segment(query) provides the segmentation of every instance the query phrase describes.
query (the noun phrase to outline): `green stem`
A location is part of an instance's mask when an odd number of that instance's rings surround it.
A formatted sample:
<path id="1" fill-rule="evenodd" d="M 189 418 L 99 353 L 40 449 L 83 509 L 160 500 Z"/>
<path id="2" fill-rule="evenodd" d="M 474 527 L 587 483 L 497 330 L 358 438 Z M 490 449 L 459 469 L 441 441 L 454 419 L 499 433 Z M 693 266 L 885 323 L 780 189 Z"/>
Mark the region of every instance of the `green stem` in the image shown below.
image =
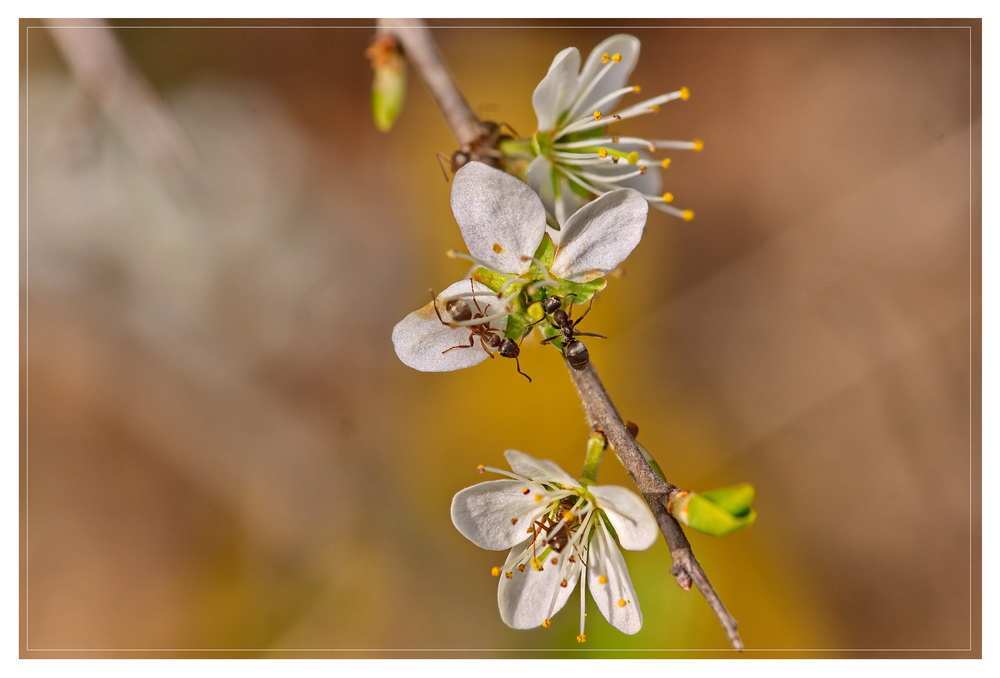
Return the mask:
<path id="1" fill-rule="evenodd" d="M 607 445 L 607 441 L 603 433 L 598 430 L 594 430 L 591 434 L 588 440 L 585 464 L 582 474 L 582 480 L 592 483 L 596 483 L 597 479 L 597 473 L 605 450 Z"/>

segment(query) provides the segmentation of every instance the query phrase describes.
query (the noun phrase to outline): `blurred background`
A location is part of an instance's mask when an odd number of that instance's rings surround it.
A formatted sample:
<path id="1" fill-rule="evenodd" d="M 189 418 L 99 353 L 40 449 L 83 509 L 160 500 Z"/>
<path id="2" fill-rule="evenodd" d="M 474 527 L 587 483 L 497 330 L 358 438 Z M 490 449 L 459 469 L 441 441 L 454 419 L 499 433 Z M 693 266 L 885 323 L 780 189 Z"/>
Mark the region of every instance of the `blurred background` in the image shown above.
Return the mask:
<path id="1" fill-rule="evenodd" d="M 25 182 L 25 451 L 23 459 L 23 641 L 32 657 L 128 649 L 175 657 L 173 650 L 228 650 L 240 655 L 429 656 L 719 656 L 727 638 L 701 596 L 673 584 L 665 544 L 627 556 L 646 621 L 641 633 L 627 637 L 606 624 L 591 603 L 584 654 L 576 642 L 576 596 L 548 630 L 513 631 L 500 622 L 490 570 L 505 554 L 479 550 L 452 528 L 448 507 L 455 491 L 483 480 L 475 465 L 503 466 L 502 451 L 514 447 L 579 473 L 588 431 L 581 407 L 557 353 L 526 343 L 520 359 L 530 385 L 503 359 L 456 373 L 420 374 L 397 361 L 389 336 L 394 324 L 466 270 L 443 251 L 463 248 L 437 155 L 457 146 L 422 81 L 412 72 L 403 115 L 388 136 L 375 131 L 369 112 L 371 22 L 111 22 L 111 32 L 70 21 L 56 43 L 49 25 L 22 23 Z M 595 304 L 584 329 L 611 337 L 589 342 L 592 357 L 616 403 L 675 484 L 696 490 L 749 481 L 758 487 L 759 520 L 750 530 L 722 539 L 690 534 L 695 551 L 754 652 L 920 655 L 979 646 L 978 256 L 978 107 L 970 91 L 979 33 L 940 21 L 903 27 L 714 25 L 548 27 L 540 21 L 486 25 L 438 21 L 432 34 L 468 101 L 482 116 L 533 134 L 532 92 L 557 51 L 574 44 L 584 53 L 613 32 L 639 36 L 643 51 L 631 81 L 651 95 L 688 86 L 693 96 L 619 129 L 652 138 L 705 139 L 703 153 L 675 152 L 664 186 L 698 217 L 689 223 L 652 211 L 643 241 Z M 624 471 L 609 458 L 600 481 L 628 485 Z"/>

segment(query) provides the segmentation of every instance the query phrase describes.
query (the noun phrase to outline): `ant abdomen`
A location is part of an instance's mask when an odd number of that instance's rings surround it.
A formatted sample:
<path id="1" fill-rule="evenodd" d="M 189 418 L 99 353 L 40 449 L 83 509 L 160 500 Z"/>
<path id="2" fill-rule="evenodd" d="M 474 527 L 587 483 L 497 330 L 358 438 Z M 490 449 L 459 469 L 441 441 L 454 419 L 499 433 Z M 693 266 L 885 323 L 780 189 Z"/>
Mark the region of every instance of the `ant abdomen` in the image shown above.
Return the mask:
<path id="1" fill-rule="evenodd" d="M 579 340 L 573 340 L 566 345 L 565 350 L 565 357 L 570 366 L 575 370 L 580 371 L 584 370 L 589 362 L 589 351 L 585 345 Z"/>

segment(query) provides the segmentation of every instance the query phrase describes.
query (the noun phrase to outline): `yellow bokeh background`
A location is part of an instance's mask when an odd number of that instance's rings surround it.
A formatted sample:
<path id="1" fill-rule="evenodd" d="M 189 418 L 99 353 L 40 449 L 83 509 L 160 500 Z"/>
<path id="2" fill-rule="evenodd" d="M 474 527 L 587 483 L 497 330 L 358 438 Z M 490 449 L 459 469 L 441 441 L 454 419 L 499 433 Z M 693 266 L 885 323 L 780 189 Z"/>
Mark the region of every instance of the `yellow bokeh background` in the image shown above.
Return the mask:
<path id="1" fill-rule="evenodd" d="M 476 464 L 503 465 L 502 451 L 514 447 L 579 473 L 588 432 L 580 404 L 556 351 L 526 342 L 520 360 L 530 385 L 503 359 L 455 373 L 419 374 L 397 361 L 390 340 L 392 325 L 466 270 L 442 253 L 463 247 L 437 154 L 450 155 L 456 144 L 423 83 L 412 72 L 402 117 L 388 136 L 375 131 L 368 108 L 371 72 L 362 54 L 373 34 L 372 22 L 111 22 L 113 36 L 189 143 L 196 164 L 183 181 L 89 98 L 44 24 L 28 21 L 22 26 L 25 180 L 23 235 L 24 333 L 22 499 L 22 650 L 33 656 L 117 656 L 125 649 L 147 656 L 726 656 L 727 638 L 702 598 L 673 584 L 666 545 L 626 555 L 646 620 L 640 634 L 625 637 L 589 608 L 586 647 L 576 644 L 577 597 L 547 630 L 513 631 L 500 621 L 491 569 L 505 554 L 480 551 L 452 528 L 448 510 L 453 493 L 481 480 Z M 696 553 L 757 656 L 873 656 L 879 652 L 963 651 L 979 644 L 978 174 L 977 32 L 954 22 L 778 26 L 757 22 L 552 26 L 536 21 L 477 24 L 435 21 L 438 46 L 473 109 L 528 136 L 535 130 L 530 94 L 559 49 L 575 44 L 583 53 L 614 32 L 630 32 L 643 42 L 633 80 L 649 96 L 687 86 L 694 96 L 622 125 L 622 131 L 657 138 L 706 140 L 704 152 L 673 152 L 664 187 L 698 215 L 690 224 L 652 210 L 643 241 L 601 295 L 581 329 L 609 335 L 587 343 L 610 394 L 674 483 L 694 491 L 749 481 L 758 488 L 758 522 L 724 540 L 690 534 Z M 602 483 L 629 484 L 612 458 L 601 468 Z"/>

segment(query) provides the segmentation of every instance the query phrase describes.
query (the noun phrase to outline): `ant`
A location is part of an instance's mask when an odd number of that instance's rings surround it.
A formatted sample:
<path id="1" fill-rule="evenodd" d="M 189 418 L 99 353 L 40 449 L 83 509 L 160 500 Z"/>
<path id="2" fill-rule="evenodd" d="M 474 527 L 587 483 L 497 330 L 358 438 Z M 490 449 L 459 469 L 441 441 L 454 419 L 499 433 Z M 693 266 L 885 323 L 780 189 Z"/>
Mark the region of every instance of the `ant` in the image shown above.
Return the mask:
<path id="1" fill-rule="evenodd" d="M 477 161 L 497 169 L 501 169 L 502 154 L 498 149 L 499 143 L 515 138 L 502 132 L 504 126 L 516 136 L 516 132 L 506 123 L 498 123 L 490 121 L 480 121 L 480 133 L 474 140 L 453 152 L 449 159 L 438 152 L 438 158 L 447 181 L 447 174 L 444 169 L 443 160 L 448 160 L 453 175 L 470 161 Z"/>
<path id="2" fill-rule="evenodd" d="M 540 344 L 546 344 L 559 339 L 563 341 L 562 352 L 570 367 L 578 371 L 584 370 L 590 362 L 588 348 L 581 342 L 575 338 L 579 336 L 591 336 L 601 338 L 608 338 L 604 335 L 577 331 L 576 327 L 590 311 L 593 304 L 593 297 L 587 309 L 579 318 L 574 321 L 571 316 L 573 303 L 570 304 L 570 309 L 568 313 L 561 308 L 564 298 L 557 296 L 551 296 L 542 301 L 542 309 L 545 314 L 551 317 L 549 324 L 560 333 L 543 340 Z M 543 317 L 527 327 L 525 331 L 547 318 Z M 576 296 L 575 292 L 566 296 Z"/>
<path id="3" fill-rule="evenodd" d="M 447 349 L 441 352 L 446 353 L 457 348 L 473 348 L 477 336 L 483 349 L 492 359 L 494 355 L 490 348 L 495 349 L 502 357 L 515 359 L 518 373 L 527 378 L 530 384 L 533 380 L 521 370 L 518 357 L 520 352 L 519 345 L 509 338 L 504 337 L 501 329 L 491 327 L 489 320 L 480 323 L 472 322 L 486 317 L 490 306 L 488 303 L 485 309 L 481 309 L 474 295 L 472 298 L 477 311 L 474 315 L 466 300 L 459 298 L 452 298 L 447 301 L 445 309 L 451 319 L 451 323 L 444 320 L 438 308 L 433 292 L 431 292 L 435 311 L 441 323 L 449 327 L 456 328 L 464 326 L 470 330 L 469 345 L 460 344 Z M 473 296 L 475 291 L 473 286 Z"/>
<path id="4" fill-rule="evenodd" d="M 555 553 L 561 553 L 569 543 L 571 530 L 579 524 L 579 520 L 572 512 L 573 504 L 562 502 L 559 507 L 559 514 L 562 519 L 561 523 L 552 515 L 546 515 L 540 520 L 535 521 L 529 530 L 534 536 L 534 541 L 544 532 L 546 536 L 542 543 L 552 548 Z M 558 526 L 558 530 L 551 531 Z"/>

